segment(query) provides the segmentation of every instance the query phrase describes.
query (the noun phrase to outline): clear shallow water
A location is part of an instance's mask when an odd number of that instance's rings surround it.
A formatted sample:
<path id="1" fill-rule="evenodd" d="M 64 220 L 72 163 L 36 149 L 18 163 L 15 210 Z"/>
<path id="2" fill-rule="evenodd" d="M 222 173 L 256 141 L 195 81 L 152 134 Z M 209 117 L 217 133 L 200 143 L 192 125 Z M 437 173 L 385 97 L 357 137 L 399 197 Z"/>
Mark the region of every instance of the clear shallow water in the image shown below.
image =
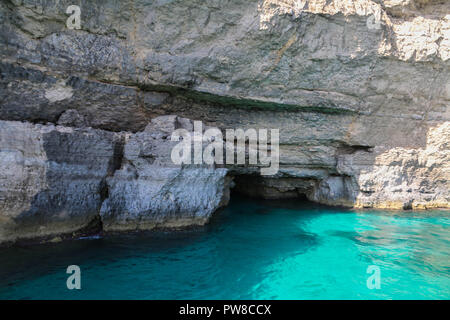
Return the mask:
<path id="1" fill-rule="evenodd" d="M 257 201 L 245 199 L 233 199 L 231 205 L 217 215 L 207 227 L 196 230 L 173 233 L 150 233 L 82 240 L 28 247 L 0 249 L 0 299 L 450 299 L 450 217 L 448 211 L 406 212 L 348 211 L 292 201 Z M 68 290 L 66 286 L 66 267 L 74 264 L 81 267 L 81 290 Z M 377 265 L 381 271 L 381 289 L 368 289 L 366 283 L 369 276 L 366 272 L 369 265 Z"/>

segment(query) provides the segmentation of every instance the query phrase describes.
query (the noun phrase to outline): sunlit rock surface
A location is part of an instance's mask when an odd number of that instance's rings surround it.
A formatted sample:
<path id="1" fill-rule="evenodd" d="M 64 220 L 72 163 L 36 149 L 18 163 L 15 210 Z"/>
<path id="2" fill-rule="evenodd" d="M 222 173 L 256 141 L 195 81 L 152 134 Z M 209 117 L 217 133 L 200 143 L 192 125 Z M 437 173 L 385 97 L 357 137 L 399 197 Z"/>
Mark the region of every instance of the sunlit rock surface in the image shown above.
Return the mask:
<path id="1" fill-rule="evenodd" d="M 125 142 L 122 166 L 113 176 L 107 179 L 109 195 L 102 207 L 101 214 L 104 230 L 109 231 L 136 230 L 180 227 L 205 224 L 214 212 L 229 203 L 231 178 L 227 176 L 227 169 L 203 165 L 175 165 L 171 158 L 172 149 L 179 142 L 172 142 L 170 138 L 172 131 L 179 128 L 192 128 L 192 122 L 188 119 L 183 119 L 176 116 L 157 117 L 146 127 L 145 131 L 134 134 L 128 135 Z"/>
<path id="2" fill-rule="evenodd" d="M 192 124 L 189 119 L 169 116 L 155 118 L 145 131 L 136 133 L 114 133 L 97 129 L 34 124 L 11 121 L 0 121 L 0 244 L 31 240 L 50 241 L 64 237 L 73 237 L 84 233 L 161 228 L 174 228 L 205 224 L 214 212 L 228 203 L 230 196 L 231 177 L 227 176 L 227 169 L 201 165 L 175 165 L 171 158 L 171 149 L 178 142 L 171 142 L 167 128 L 189 128 Z"/>

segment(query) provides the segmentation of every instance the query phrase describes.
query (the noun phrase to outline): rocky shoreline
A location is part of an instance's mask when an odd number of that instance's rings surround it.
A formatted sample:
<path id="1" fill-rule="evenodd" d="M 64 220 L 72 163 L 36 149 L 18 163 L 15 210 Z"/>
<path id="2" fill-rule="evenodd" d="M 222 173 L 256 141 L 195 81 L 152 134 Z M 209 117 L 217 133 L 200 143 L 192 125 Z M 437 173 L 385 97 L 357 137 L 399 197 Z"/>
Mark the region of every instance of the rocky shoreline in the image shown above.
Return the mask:
<path id="1" fill-rule="evenodd" d="M 230 189 L 235 186 L 239 193 L 270 199 L 290 198 L 303 196 L 318 203 L 358 208 L 411 209 L 448 208 L 446 179 L 441 190 L 438 184 L 442 167 L 407 166 L 420 161 L 446 161 L 449 151 L 441 143 L 449 140 L 449 127 L 439 127 L 434 131 L 427 149 L 410 151 L 392 150 L 379 156 L 388 161 L 400 161 L 394 166 L 378 165 L 368 172 L 364 161 L 374 151 L 360 150 L 340 154 L 335 166 L 343 176 L 322 173 L 320 181 L 318 172 L 283 166 L 277 175 L 269 177 L 259 176 L 252 166 L 174 165 L 170 154 L 176 142 L 171 141 L 170 133 L 179 128 L 185 128 L 193 134 L 192 120 L 176 116 L 163 116 L 155 118 L 142 132 L 110 132 L 83 126 L 85 120 L 73 109 L 61 116 L 61 121 L 74 127 L 49 124 L 45 125 L 11 121 L 0 121 L 0 194 L 2 200 L 0 210 L 0 243 L 6 244 L 33 239 L 48 241 L 100 232 L 115 232 L 178 228 L 205 224 L 217 210 L 227 205 L 230 198 Z M 386 188 L 402 188 L 401 184 L 408 169 L 415 175 L 409 191 L 401 192 Z M 423 195 L 411 188 L 427 183 L 434 173 L 437 177 L 432 189 Z M 375 188 L 374 192 L 367 192 L 366 188 Z"/>
<path id="2" fill-rule="evenodd" d="M 63 234 L 76 233 L 100 222 L 102 231 L 146 230 L 156 228 L 175 228 L 193 225 L 203 225 L 215 211 L 229 202 L 231 178 L 227 176 L 227 169 L 203 165 L 199 166 L 174 165 L 170 158 L 172 147 L 176 144 L 170 140 L 170 131 L 179 123 L 176 117 L 161 117 L 153 120 L 145 130 L 134 134 L 126 132 L 115 133 L 97 129 L 34 124 L 11 121 L 0 121 L 0 166 L 2 170 L 0 175 L 1 205 L 0 242 L 10 242 L 30 238 L 46 238 Z M 71 116 L 63 115 L 62 119 L 76 121 L 81 118 L 76 111 L 70 111 Z"/>
<path id="3" fill-rule="evenodd" d="M 271 199 L 302 197 L 318 203 L 351 207 L 407 210 L 450 208 L 450 38 L 450 3 L 437 0 L 361 0 L 309 1 L 302 7 L 294 0 L 172 1 L 152 1 L 142 0 L 106 1 L 100 6 L 88 1 L 81 4 L 81 30 L 67 30 L 66 2 L 62 1 L 9 1 L 0 3 L 0 245 L 26 239 L 52 239 L 94 228 L 109 232 L 204 225 L 214 212 L 228 203 L 231 188 L 246 195 Z M 191 131 L 194 119 L 220 129 L 278 128 L 280 132 L 279 172 L 272 176 L 261 176 L 255 166 L 174 165 L 169 156 L 174 144 L 169 138 L 174 129 L 181 128 Z"/>

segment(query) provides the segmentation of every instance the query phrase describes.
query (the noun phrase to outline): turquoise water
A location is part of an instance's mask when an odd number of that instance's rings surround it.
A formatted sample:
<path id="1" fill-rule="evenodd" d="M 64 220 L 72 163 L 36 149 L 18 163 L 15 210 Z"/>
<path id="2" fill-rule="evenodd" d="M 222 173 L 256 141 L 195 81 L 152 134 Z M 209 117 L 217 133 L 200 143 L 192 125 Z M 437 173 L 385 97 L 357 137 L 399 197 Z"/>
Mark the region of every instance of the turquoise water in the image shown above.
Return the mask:
<path id="1" fill-rule="evenodd" d="M 0 299 L 450 299 L 450 249 L 449 215 L 446 211 L 402 212 L 352 211 L 325 207 L 294 201 L 258 201 L 235 198 L 229 207 L 216 215 L 211 223 L 204 228 L 174 233 L 161 232 L 114 236 L 27 247 L 0 249 Z M 81 269 L 81 290 L 67 290 L 67 265 L 79 265 Z M 367 268 L 372 265 L 378 266 L 380 271 L 380 289 L 368 289 L 367 284 Z"/>

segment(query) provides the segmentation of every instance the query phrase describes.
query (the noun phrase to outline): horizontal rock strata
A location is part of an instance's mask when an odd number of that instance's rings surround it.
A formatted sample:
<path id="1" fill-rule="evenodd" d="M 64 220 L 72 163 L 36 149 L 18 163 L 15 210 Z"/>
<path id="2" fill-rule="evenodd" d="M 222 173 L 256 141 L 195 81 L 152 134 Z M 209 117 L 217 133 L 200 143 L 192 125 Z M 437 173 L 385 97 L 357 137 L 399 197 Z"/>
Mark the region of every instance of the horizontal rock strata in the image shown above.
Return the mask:
<path id="1" fill-rule="evenodd" d="M 120 142 L 116 134 L 94 129 L 77 129 L 59 126 L 33 124 L 10 121 L 0 121 L 0 243 L 30 238 L 43 238 L 65 233 L 72 233 L 87 227 L 98 219 L 98 213 L 102 203 L 106 176 L 114 170 L 116 144 Z"/>
<path id="2" fill-rule="evenodd" d="M 228 203 L 231 178 L 227 177 L 227 169 L 210 166 L 175 166 L 169 158 L 173 144 L 164 127 L 175 121 L 177 117 L 155 119 L 146 131 L 137 133 L 114 133 L 92 128 L 75 128 L 59 126 L 34 124 L 11 121 L 0 121 L 0 244 L 30 239 L 40 239 L 47 240 L 59 235 L 78 234 L 83 232 L 128 230 L 179 227 L 204 224 L 216 210 Z M 80 118 L 72 113 L 72 120 Z"/>
<path id="3" fill-rule="evenodd" d="M 204 225 L 209 219 L 211 214 L 228 203 L 230 196 L 230 190 L 231 178 L 227 176 L 227 169 L 201 165 L 175 165 L 171 158 L 172 149 L 179 142 L 172 142 L 170 138 L 171 134 L 175 129 L 183 127 L 192 130 L 192 122 L 188 119 L 179 118 L 174 116 L 156 118 L 146 127 L 145 131 L 130 135 L 126 139 L 122 167 L 111 177 L 107 179 L 109 196 L 103 204 L 101 214 L 104 230 L 109 231 L 135 230 L 152 229 L 156 227 L 180 227 L 190 225 Z"/>
<path id="4" fill-rule="evenodd" d="M 66 1 L 5 0 L 0 2 L 0 120 L 13 127 L 6 134 L 17 131 L 17 139 L 27 130 L 26 139 L 2 142 L 3 165 L 11 168 L 21 161 L 16 149 L 28 149 L 27 157 L 40 164 L 16 182 L 13 170 L 4 170 L 1 190 L 19 190 L 20 201 L 5 201 L 2 217 L 18 215 L 31 208 L 32 199 L 45 188 L 49 164 L 41 132 L 53 128 L 54 133 L 73 130 L 73 137 L 102 130 L 100 149 L 86 148 L 87 159 L 97 152 L 105 159 L 115 159 L 117 138 L 123 145 L 123 166 L 92 163 L 93 176 L 73 181 L 86 181 L 92 200 L 79 200 L 88 209 L 67 231 L 85 226 L 100 212 L 108 229 L 139 229 L 164 224 L 181 225 L 186 217 L 202 223 L 211 210 L 219 208 L 226 193 L 227 176 L 235 176 L 237 190 L 253 196 L 280 198 L 303 196 L 322 203 L 355 207 L 403 209 L 450 208 L 448 157 L 450 112 L 450 2 L 441 0 L 251 0 L 211 1 L 189 0 L 160 1 L 138 0 L 81 2 L 81 30 L 69 30 L 66 25 Z M 166 156 L 170 143 L 144 128 L 153 120 L 169 127 L 184 117 L 224 130 L 229 128 L 280 129 L 280 171 L 273 177 L 260 177 L 258 168 L 229 166 L 228 172 L 204 166 L 194 169 L 201 173 L 196 176 L 187 168 L 170 168 Z M 190 199 L 178 190 L 203 183 L 212 186 L 204 189 L 206 199 Z M 144 212 L 152 212 L 153 219 L 138 221 Z M 52 206 L 56 213 L 64 207 L 64 198 L 61 205 Z M 181 202 L 186 204 L 187 211 L 178 210 Z M 46 231 L 34 231 L 28 234 L 45 235 Z M 159 210 L 168 210 L 167 218 L 159 214 Z M 115 196 L 106 200 L 106 189 Z M 171 120 L 157 116 L 178 115 Z M 8 121 L 26 121 L 34 124 L 20 124 Z M 65 127 L 46 125 L 47 121 Z M 72 183 L 68 173 L 67 188 Z M 163 202 L 164 196 L 172 202 Z"/>

